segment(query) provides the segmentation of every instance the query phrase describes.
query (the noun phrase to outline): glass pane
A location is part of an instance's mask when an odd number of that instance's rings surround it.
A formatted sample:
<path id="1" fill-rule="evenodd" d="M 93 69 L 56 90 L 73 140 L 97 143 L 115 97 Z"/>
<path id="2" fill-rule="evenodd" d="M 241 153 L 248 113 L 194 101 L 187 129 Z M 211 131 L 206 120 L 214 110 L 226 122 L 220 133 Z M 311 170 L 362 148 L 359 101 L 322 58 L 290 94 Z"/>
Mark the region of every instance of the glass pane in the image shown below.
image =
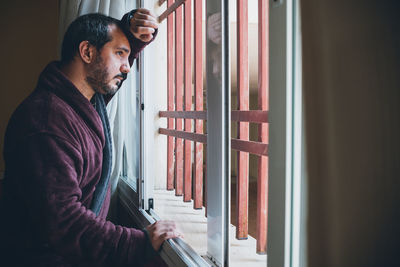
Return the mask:
<path id="1" fill-rule="evenodd" d="M 129 137 L 124 142 L 124 158 L 123 175 L 127 177 L 129 183 L 137 193 L 137 187 L 139 176 L 140 147 L 140 93 L 139 74 L 136 70 L 134 65 L 132 71 L 135 71 L 131 77 L 131 89 L 126 91 L 126 100 L 128 101 L 125 106 L 127 107 L 126 114 L 128 114 L 123 122 L 125 125 L 126 136 Z"/>
<path id="2" fill-rule="evenodd" d="M 207 200 L 207 253 L 209 257 L 220 265 L 225 266 L 229 266 L 229 234 L 230 228 L 228 215 L 229 211 L 228 195 L 229 191 L 228 184 L 230 180 L 230 155 L 230 119 L 229 71 L 228 61 L 229 51 L 229 36 L 226 23 L 229 23 L 227 11 L 228 11 L 228 1 L 221 0 L 217 1 L 206 0 L 206 20 L 207 24 L 206 43 L 206 76 L 207 98 L 207 184 L 206 188 Z"/>

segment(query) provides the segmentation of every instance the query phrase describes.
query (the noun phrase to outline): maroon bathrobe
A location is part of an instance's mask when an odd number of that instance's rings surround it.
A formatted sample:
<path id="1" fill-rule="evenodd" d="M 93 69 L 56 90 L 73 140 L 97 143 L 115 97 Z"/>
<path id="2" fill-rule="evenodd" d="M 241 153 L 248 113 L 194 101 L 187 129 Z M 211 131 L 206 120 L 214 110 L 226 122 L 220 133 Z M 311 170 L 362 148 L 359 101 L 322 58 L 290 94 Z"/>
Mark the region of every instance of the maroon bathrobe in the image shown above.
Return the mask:
<path id="1" fill-rule="evenodd" d="M 102 154 L 105 138 L 100 117 L 92 105 L 77 89 L 60 70 L 58 61 L 48 65 L 41 74 L 36 88 L 32 94 L 19 106 L 10 119 L 5 138 L 4 156 L 6 165 L 3 194 L 0 204 L 0 266 L 140 266 L 150 252 L 151 244 L 143 231 L 114 225 L 105 220 L 108 210 L 110 198 L 110 187 L 108 191 L 102 208 L 98 217 L 89 209 L 96 185 L 100 179 L 102 166 Z M 129 36 L 133 52 L 130 61 L 131 65 L 138 53 L 146 44 Z"/>

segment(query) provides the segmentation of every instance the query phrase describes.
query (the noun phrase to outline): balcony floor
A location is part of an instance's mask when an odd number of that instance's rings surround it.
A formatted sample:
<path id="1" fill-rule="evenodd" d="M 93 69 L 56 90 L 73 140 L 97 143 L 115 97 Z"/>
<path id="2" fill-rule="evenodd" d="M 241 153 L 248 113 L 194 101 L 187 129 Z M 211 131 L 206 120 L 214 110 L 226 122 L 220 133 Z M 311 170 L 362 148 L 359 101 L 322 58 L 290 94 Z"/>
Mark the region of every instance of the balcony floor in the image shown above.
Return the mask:
<path id="1" fill-rule="evenodd" d="M 205 216 L 205 209 L 199 210 L 193 210 L 193 202 L 183 202 L 183 196 L 175 196 L 174 191 L 158 190 L 154 190 L 154 203 L 155 211 L 159 217 L 165 220 L 172 220 L 176 222 L 179 229 L 183 232 L 184 236 L 183 240 L 191 246 L 196 252 L 202 256 L 206 255 L 207 249 L 207 219 Z M 230 238 L 231 246 L 230 248 L 231 266 L 238 266 L 242 267 L 245 263 L 248 266 L 256 267 L 260 266 L 265 267 L 267 255 L 258 255 L 256 252 L 256 240 L 251 236 L 246 240 L 237 240 L 235 237 L 236 226 L 231 225 L 230 232 Z"/>

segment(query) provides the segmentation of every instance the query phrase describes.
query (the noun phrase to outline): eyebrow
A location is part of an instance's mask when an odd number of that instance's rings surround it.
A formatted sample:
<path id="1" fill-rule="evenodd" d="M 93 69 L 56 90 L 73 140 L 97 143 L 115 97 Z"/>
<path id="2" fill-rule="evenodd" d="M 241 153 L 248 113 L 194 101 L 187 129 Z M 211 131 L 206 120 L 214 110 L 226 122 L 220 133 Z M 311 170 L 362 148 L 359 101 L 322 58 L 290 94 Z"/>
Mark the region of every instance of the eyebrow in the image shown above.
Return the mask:
<path id="1" fill-rule="evenodd" d="M 124 47 L 118 47 L 116 48 L 124 51 L 127 53 L 130 53 L 130 50 L 128 48 Z"/>

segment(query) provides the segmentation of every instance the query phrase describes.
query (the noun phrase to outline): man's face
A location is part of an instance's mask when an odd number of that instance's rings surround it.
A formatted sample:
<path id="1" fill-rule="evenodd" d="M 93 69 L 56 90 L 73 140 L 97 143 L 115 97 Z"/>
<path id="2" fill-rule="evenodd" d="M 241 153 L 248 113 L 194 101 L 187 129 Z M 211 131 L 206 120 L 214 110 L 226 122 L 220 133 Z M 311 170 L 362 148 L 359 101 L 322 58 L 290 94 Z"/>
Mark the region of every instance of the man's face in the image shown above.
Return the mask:
<path id="1" fill-rule="evenodd" d="M 112 38 L 111 42 L 108 42 L 96 53 L 94 61 L 89 66 L 86 78 L 86 80 L 90 86 L 95 90 L 93 91 L 103 94 L 115 94 L 121 86 L 124 80 L 125 80 L 130 69 L 128 58 L 130 53 L 130 46 L 128 40 L 122 31 L 115 25 L 109 25 L 109 33 Z"/>

